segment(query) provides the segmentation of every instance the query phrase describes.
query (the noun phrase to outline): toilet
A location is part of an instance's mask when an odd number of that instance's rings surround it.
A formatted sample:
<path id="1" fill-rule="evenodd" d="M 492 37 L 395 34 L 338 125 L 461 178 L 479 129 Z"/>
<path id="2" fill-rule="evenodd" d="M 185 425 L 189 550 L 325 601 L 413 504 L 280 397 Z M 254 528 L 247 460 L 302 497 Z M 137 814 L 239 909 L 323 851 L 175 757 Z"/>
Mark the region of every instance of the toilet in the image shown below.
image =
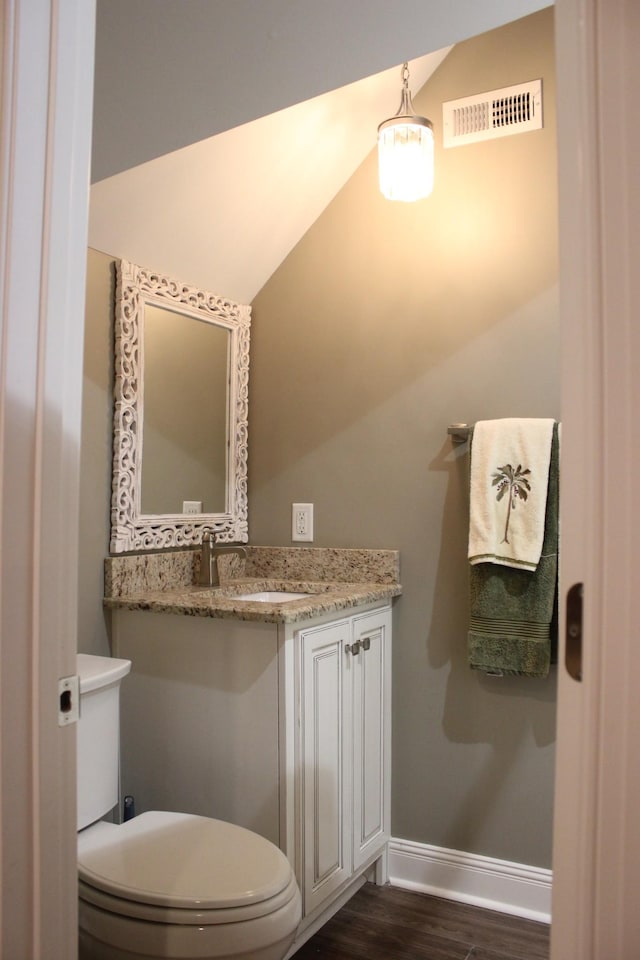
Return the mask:
<path id="1" fill-rule="evenodd" d="M 232 960 L 282 960 L 292 944 L 301 916 L 301 899 L 295 876 L 285 855 L 272 842 L 242 827 L 211 818 L 166 811 L 145 812 L 119 825 L 101 820 L 118 803 L 119 686 L 132 664 L 127 660 L 78 654 L 80 685 L 80 717 L 78 724 L 78 839 L 79 903 L 79 960 Z"/>

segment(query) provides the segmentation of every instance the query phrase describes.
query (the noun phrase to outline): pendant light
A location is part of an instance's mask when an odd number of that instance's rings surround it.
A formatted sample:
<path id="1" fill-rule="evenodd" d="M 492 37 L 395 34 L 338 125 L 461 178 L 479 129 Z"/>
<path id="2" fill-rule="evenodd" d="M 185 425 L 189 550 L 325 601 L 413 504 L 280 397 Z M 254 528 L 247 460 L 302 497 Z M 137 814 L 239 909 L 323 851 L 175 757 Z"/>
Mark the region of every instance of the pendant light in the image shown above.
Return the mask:
<path id="1" fill-rule="evenodd" d="M 395 116 L 378 125 L 378 157 L 380 190 L 387 199 L 411 202 L 429 196 L 433 188 L 434 154 L 434 141 L 432 123 L 427 119 L 416 115 L 408 85 L 409 75 L 408 63 L 404 62 L 400 76 L 403 83 L 400 106 Z"/>

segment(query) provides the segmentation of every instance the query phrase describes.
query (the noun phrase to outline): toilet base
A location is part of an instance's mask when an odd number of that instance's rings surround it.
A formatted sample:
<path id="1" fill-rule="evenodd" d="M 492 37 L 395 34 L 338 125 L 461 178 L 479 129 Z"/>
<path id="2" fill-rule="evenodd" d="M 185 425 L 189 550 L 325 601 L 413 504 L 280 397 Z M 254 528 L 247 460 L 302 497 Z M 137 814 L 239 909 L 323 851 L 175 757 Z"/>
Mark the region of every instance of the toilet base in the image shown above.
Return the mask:
<path id="1" fill-rule="evenodd" d="M 301 916 L 301 897 L 295 882 L 292 878 L 293 896 L 272 913 L 239 923 L 223 923 L 201 926 L 151 922 L 113 914 L 81 898 L 79 902 L 79 960 L 283 960 L 293 942 Z"/>
<path id="2" fill-rule="evenodd" d="M 78 960 L 166 960 L 166 958 L 152 957 L 148 954 L 133 953 L 98 941 L 81 930 L 79 934 L 79 944 Z M 292 944 L 294 939 L 293 933 L 282 941 L 271 945 L 258 953 L 253 949 L 247 952 L 216 955 L 215 960 L 282 960 Z M 210 960 L 201 956 L 180 958 L 180 960 Z"/>

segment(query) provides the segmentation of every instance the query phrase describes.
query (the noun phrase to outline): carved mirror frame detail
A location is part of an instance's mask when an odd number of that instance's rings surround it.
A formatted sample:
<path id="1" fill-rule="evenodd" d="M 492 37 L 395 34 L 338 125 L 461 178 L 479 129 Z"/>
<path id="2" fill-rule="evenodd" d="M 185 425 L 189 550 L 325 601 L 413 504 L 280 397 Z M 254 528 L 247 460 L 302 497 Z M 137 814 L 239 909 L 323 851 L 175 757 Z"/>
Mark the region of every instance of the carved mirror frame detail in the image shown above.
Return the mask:
<path id="1" fill-rule="evenodd" d="M 184 546 L 200 543 L 203 529 L 213 529 L 219 542 L 246 542 L 248 538 L 247 466 L 249 345 L 251 308 L 184 284 L 177 280 L 121 260 L 116 266 L 114 414 L 110 549 L 112 553 Z M 144 308 L 147 303 L 225 327 L 230 331 L 228 418 L 227 513 L 191 514 L 144 515 L 140 513 L 141 493 L 143 390 L 143 330 Z"/>

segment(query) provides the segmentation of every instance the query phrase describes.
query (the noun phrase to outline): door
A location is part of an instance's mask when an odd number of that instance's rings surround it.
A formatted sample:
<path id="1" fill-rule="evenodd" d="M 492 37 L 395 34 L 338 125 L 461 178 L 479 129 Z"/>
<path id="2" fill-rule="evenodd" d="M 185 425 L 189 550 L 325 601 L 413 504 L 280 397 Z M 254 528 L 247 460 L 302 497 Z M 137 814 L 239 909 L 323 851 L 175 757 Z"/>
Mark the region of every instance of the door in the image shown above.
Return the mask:
<path id="1" fill-rule="evenodd" d="M 564 664 L 564 644 L 559 667 L 558 743 L 555 804 L 552 960 L 633 960 L 640 955 L 640 913 L 636 906 L 640 883 L 640 829 L 637 816 L 640 776 L 638 677 L 640 673 L 640 613 L 637 602 L 640 571 L 637 546 L 640 527 L 635 491 L 640 463 L 640 269 L 640 198 L 638 104 L 640 92 L 640 6 L 636 0 L 558 0 L 556 7 L 559 108 L 561 325 L 563 340 L 563 421 L 561 503 L 561 599 L 574 584 L 583 583 L 582 680 L 571 676 Z"/>
<path id="2" fill-rule="evenodd" d="M 300 632 L 302 672 L 301 697 L 301 738 L 303 754 L 301 768 L 303 807 L 303 889 L 304 912 L 307 916 L 349 878 L 352 872 L 350 819 L 351 775 L 350 753 L 351 739 L 351 722 L 349 686 L 351 658 L 346 649 L 350 640 L 350 621 L 343 621 Z"/>
<path id="3" fill-rule="evenodd" d="M 355 871 L 383 847 L 389 836 L 390 725 L 391 715 L 390 689 L 391 643 L 391 613 L 389 609 L 354 618 L 352 634 L 352 648 L 357 651 L 352 655 L 353 777 L 353 866 Z"/>
<path id="4" fill-rule="evenodd" d="M 0 525 L 0 780 L 2 787 L 0 810 L 0 957 L 51 960 L 75 957 L 77 940 L 75 726 L 58 726 L 58 678 L 75 674 L 78 492 L 89 155 L 92 104 L 94 5 L 88 0 L 5 0 L 1 7 L 0 158 Z"/>

